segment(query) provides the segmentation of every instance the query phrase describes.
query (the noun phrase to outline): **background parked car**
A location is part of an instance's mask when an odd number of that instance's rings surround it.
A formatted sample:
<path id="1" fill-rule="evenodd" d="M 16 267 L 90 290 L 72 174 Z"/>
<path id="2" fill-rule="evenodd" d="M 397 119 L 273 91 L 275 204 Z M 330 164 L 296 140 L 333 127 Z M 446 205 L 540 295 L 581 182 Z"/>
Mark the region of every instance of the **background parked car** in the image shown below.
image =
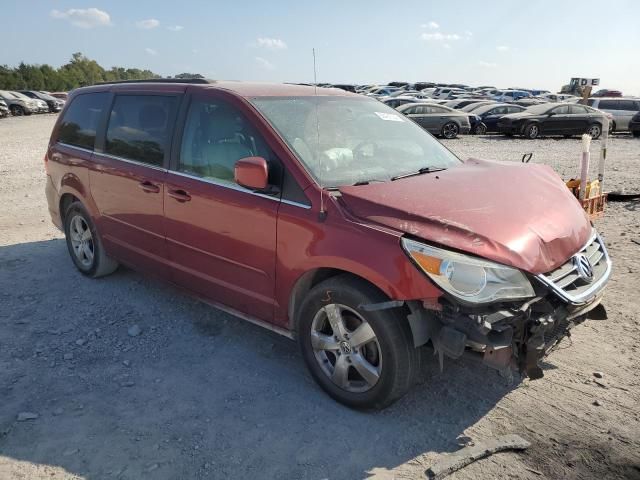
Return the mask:
<path id="1" fill-rule="evenodd" d="M 473 114 L 479 116 L 481 121 L 485 126 L 485 133 L 490 132 L 498 132 L 498 123 L 499 119 L 508 114 L 517 113 L 524 111 L 525 107 L 513 104 L 488 104 L 479 107 L 473 111 Z"/>
<path id="2" fill-rule="evenodd" d="M 35 102 L 36 108 L 35 113 L 45 113 L 49 111 L 49 108 L 46 102 L 42 100 L 36 98 L 32 98 L 17 91 L 11 91 L 10 93 L 19 98 L 29 101 Z"/>
<path id="3" fill-rule="evenodd" d="M 639 112 L 634 115 L 629 124 L 629 129 L 633 136 L 636 137 L 640 137 L 640 112 Z"/>
<path id="4" fill-rule="evenodd" d="M 625 131 L 629 130 L 629 123 L 634 115 L 640 111 L 640 99 L 634 98 L 612 98 L 590 98 L 587 103 L 594 108 L 611 114 L 613 118 L 613 122 L 611 127 L 611 131 Z"/>
<path id="5" fill-rule="evenodd" d="M 9 114 L 9 109 L 7 104 L 4 100 L 0 100 L 0 118 L 4 118 L 8 116 Z"/>
<path id="6" fill-rule="evenodd" d="M 560 94 L 546 93 L 548 94 L 543 94 L 535 97 L 536 99 L 540 99 L 549 102 L 561 102 L 568 101 L 573 99 L 580 98 L 574 95 L 570 94 Z"/>
<path id="7" fill-rule="evenodd" d="M 496 104 L 497 102 L 493 100 L 479 100 L 481 101 L 476 101 L 461 108 L 460 107 L 460 111 L 471 112 L 480 107 L 486 105 L 492 104 Z"/>
<path id="8" fill-rule="evenodd" d="M 396 97 L 389 97 L 380 101 L 385 104 L 393 108 L 396 108 L 402 105 L 410 103 L 416 103 L 422 101 L 413 97 L 403 96 L 398 96 Z"/>
<path id="9" fill-rule="evenodd" d="M 587 106 L 574 104 L 556 104 L 543 104 L 530 107 L 522 112 L 505 115 L 498 120 L 498 130 L 507 135 L 513 135 L 518 134 L 530 139 L 535 139 L 542 135 L 562 135 L 567 137 L 587 133 L 595 139 L 600 136 L 604 122 L 604 113 Z"/>
<path id="10" fill-rule="evenodd" d="M 460 133 L 464 134 L 469 133 L 471 127 L 468 114 L 464 112 L 460 112 L 444 106 L 431 103 L 416 103 L 400 106 L 397 110 L 412 119 L 426 130 L 433 134 L 449 139 L 455 138 Z"/>
<path id="11" fill-rule="evenodd" d="M 47 105 L 49 112 L 54 113 L 60 112 L 65 103 L 65 101 L 51 96 L 38 91 L 22 90 L 18 92 L 33 99 L 43 100 Z"/>
<path id="12" fill-rule="evenodd" d="M 532 96 L 529 92 L 524 91 L 520 90 L 502 90 L 497 94 L 492 97 L 496 101 L 504 103 L 510 103 L 524 98 L 528 98 Z"/>
<path id="13" fill-rule="evenodd" d="M 61 99 L 66 101 L 68 97 L 68 93 L 66 92 L 55 92 L 51 93 L 47 92 L 41 92 L 47 94 L 53 97 Z"/>
<path id="14" fill-rule="evenodd" d="M 36 101 L 28 98 L 28 97 L 21 98 L 13 92 L 2 90 L 0 90 L 0 99 L 5 101 L 12 115 L 16 116 L 29 115 L 38 111 L 38 105 Z"/>
<path id="15" fill-rule="evenodd" d="M 615 90 L 601 89 L 591 95 L 593 96 L 591 97 L 622 97 L 623 95 L 621 91 Z"/>

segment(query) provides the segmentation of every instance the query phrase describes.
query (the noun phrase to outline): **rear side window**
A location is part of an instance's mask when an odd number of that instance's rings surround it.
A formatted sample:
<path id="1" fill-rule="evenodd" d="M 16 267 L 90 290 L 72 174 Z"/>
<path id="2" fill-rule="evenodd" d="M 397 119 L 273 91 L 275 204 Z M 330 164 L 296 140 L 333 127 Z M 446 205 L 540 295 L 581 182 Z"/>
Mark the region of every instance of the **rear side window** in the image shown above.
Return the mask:
<path id="1" fill-rule="evenodd" d="M 99 93 L 83 94 L 75 97 L 65 112 L 61 122 L 57 142 L 93 150 L 98 126 L 107 102 L 109 95 L 106 91 Z"/>
<path id="2" fill-rule="evenodd" d="M 618 109 L 621 110 L 631 111 L 638 110 L 638 106 L 637 103 L 639 102 L 635 102 L 632 100 L 619 100 L 618 103 L 619 104 Z"/>
<path id="3" fill-rule="evenodd" d="M 586 114 L 591 113 L 586 107 L 579 105 L 571 105 L 570 108 L 570 113 L 573 114 Z"/>
<path id="4" fill-rule="evenodd" d="M 619 109 L 617 100 L 601 100 L 599 103 L 599 107 L 597 108 L 604 109 L 617 110 Z"/>
<path id="5" fill-rule="evenodd" d="M 105 153 L 123 158 L 156 166 L 162 166 L 170 143 L 172 119 L 175 113 L 177 101 L 176 97 L 150 95 L 121 95 L 116 97 L 110 115 L 106 137 Z"/>

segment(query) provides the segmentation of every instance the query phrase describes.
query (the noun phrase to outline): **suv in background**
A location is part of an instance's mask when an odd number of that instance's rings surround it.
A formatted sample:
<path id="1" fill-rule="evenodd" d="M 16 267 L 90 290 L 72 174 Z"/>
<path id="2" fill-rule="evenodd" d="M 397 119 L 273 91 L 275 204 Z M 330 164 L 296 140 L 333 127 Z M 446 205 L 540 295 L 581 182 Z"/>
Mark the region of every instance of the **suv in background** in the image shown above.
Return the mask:
<path id="1" fill-rule="evenodd" d="M 634 115 L 640 111 L 640 98 L 589 98 L 588 105 L 599 110 L 612 114 L 613 120 L 610 130 L 616 132 L 625 131 L 629 131 L 629 123 Z"/>
<path id="2" fill-rule="evenodd" d="M 384 408 L 413 386 L 432 346 L 440 360 L 468 355 L 504 372 L 514 368 L 534 379 L 543 376 L 539 363 L 575 323 L 580 323 L 599 305 L 612 268 L 606 246 L 563 181 L 546 165 L 471 159 L 463 162 L 415 123 L 377 100 L 336 89 L 280 84 L 163 80 L 98 85 L 74 90 L 54 128 L 45 154 L 46 194 L 51 220 L 65 232 L 68 252 L 77 269 L 89 278 L 108 275 L 121 263 L 177 284 L 210 304 L 296 340 L 312 376 L 329 395 L 352 408 Z"/>
<path id="3" fill-rule="evenodd" d="M 37 101 L 24 96 L 23 95 L 19 96 L 15 92 L 0 90 L 0 99 L 5 101 L 12 115 L 17 116 L 26 115 L 30 115 L 39 111 L 39 107 Z"/>
<path id="4" fill-rule="evenodd" d="M 4 100 L 0 100 L 0 118 L 3 118 L 8 116 L 9 114 L 9 109 L 7 104 Z"/>
<path id="5" fill-rule="evenodd" d="M 33 99 L 43 100 L 47 105 L 49 113 L 57 113 L 63 108 L 65 101 L 51 96 L 38 91 L 21 90 L 20 93 Z"/>
<path id="6" fill-rule="evenodd" d="M 503 90 L 494 95 L 492 98 L 494 100 L 501 103 L 512 103 L 519 100 L 532 97 L 531 93 L 525 91 L 519 90 Z"/>

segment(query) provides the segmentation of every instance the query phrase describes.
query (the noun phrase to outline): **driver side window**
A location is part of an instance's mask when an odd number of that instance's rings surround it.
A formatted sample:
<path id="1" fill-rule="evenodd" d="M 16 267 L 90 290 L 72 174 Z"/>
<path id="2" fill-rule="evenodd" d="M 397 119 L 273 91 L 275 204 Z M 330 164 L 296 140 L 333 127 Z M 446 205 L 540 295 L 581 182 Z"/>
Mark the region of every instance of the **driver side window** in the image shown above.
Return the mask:
<path id="1" fill-rule="evenodd" d="M 237 161 L 243 158 L 254 156 L 260 156 L 269 161 L 270 153 L 264 141 L 237 108 L 225 101 L 224 100 L 194 100 L 191 104 L 186 118 L 179 159 L 178 170 L 187 173 L 201 177 L 230 182 L 234 182 L 234 168 Z"/>

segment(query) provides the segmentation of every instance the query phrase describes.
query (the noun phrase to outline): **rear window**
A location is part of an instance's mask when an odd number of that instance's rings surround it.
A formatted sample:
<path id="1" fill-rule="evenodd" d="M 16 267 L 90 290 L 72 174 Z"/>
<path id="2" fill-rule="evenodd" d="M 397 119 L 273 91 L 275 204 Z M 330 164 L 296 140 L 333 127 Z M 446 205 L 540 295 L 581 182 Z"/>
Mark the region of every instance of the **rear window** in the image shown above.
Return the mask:
<path id="1" fill-rule="evenodd" d="M 112 155 L 161 167 L 171 138 L 170 121 L 174 114 L 177 101 L 176 97 L 148 95 L 118 95 L 115 99 L 110 115 L 106 138 L 105 153 Z"/>
<path id="2" fill-rule="evenodd" d="M 93 150 L 95 141 L 97 128 L 106 105 L 109 94 L 105 92 L 99 93 L 83 94 L 75 97 L 65 112 L 61 122 L 57 142 L 88 149 Z"/>

